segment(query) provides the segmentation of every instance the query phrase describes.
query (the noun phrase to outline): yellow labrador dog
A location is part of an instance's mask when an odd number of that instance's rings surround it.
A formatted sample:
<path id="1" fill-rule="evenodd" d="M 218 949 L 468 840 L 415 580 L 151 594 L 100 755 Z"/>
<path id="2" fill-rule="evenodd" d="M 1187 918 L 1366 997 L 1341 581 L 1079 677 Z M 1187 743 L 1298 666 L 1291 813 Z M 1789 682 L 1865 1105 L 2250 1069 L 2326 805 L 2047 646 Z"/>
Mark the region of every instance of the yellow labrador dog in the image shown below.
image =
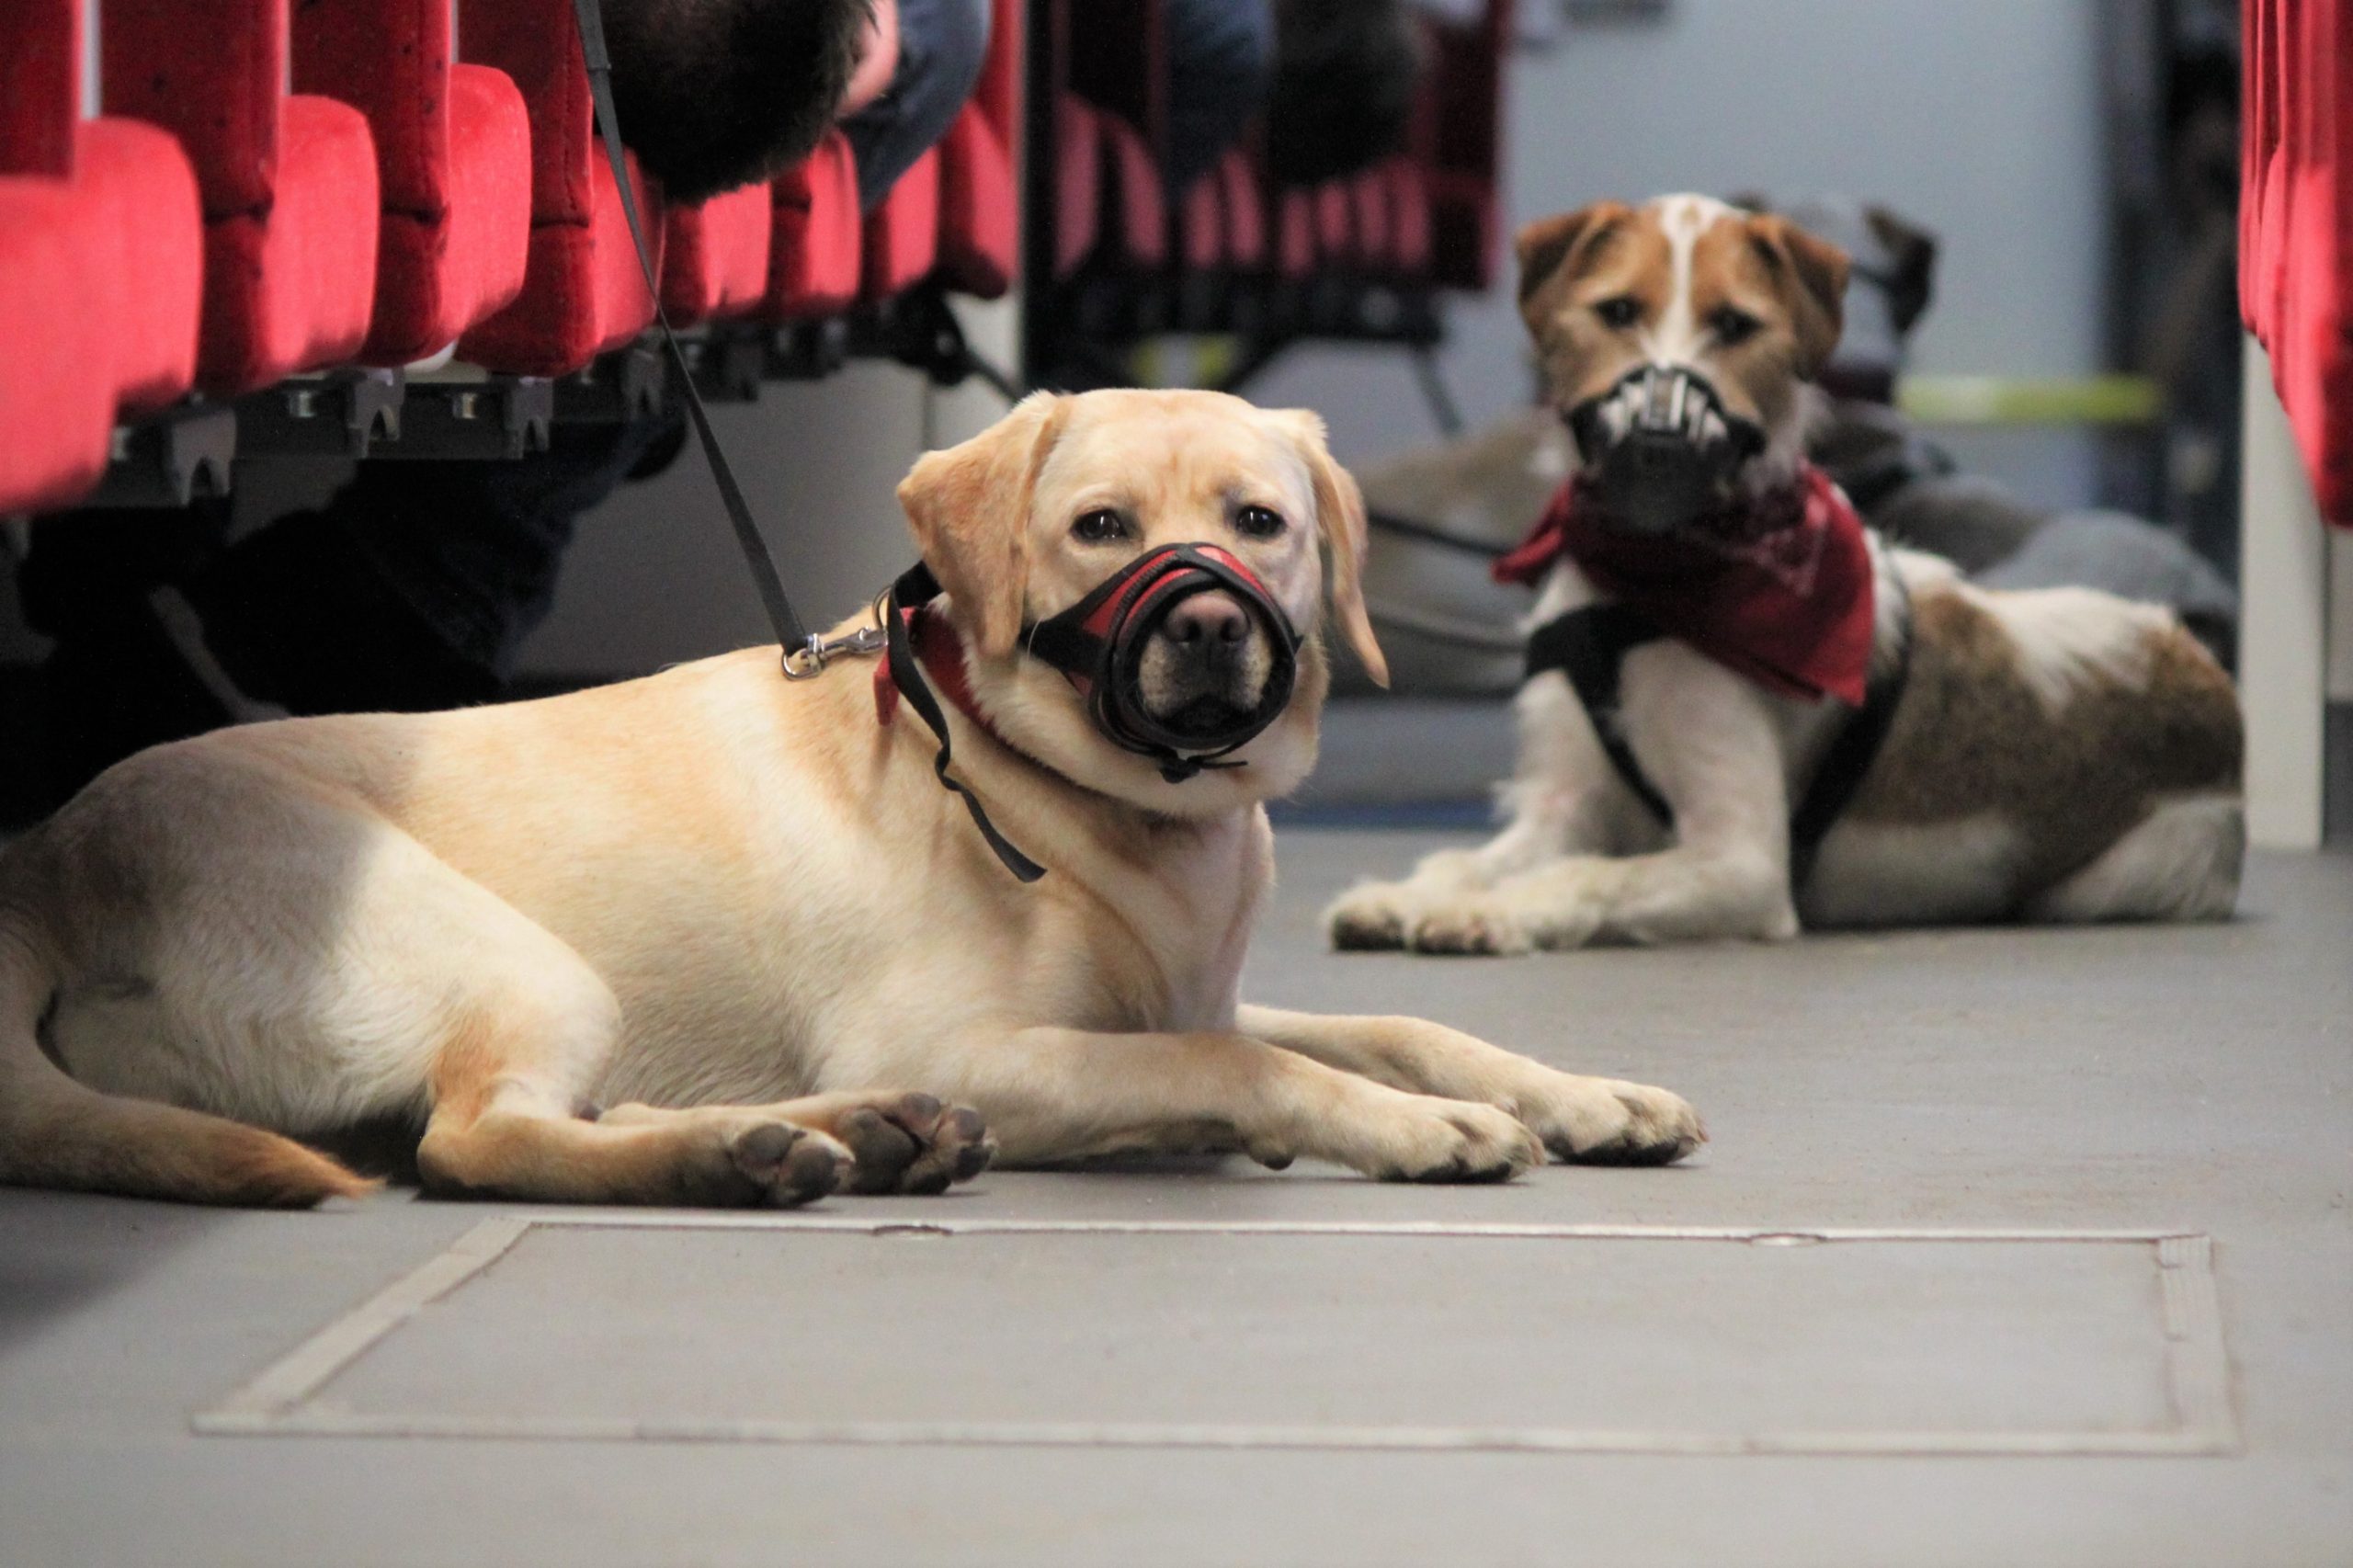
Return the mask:
<path id="1" fill-rule="evenodd" d="M 152 750 L 118 766 L 0 859 L 0 1180 L 204 1201 L 302 1205 L 365 1184 L 295 1139 L 389 1116 L 419 1125 L 418 1170 L 433 1190 L 575 1202 L 801 1203 L 834 1189 L 935 1191 L 1002 1154 L 1032 1164 L 1130 1150 L 1237 1149 L 1272 1165 L 1312 1155 L 1386 1178 L 1504 1179 L 1544 1157 L 1661 1164 L 1702 1138 L 1689 1107 L 1657 1088 L 1565 1074 L 1429 1022 L 1302 1015 L 1241 1005 L 1237 978 L 1273 865 L 1264 800 L 1295 787 L 1312 765 L 1327 671 L 1315 635 L 1326 545 L 1338 624 L 1369 667 L 1381 666 L 1358 597 L 1362 504 L 1309 414 L 1264 412 L 1221 394 L 1108 392 L 1029 398 L 985 435 L 920 460 L 899 494 L 943 595 L 900 621 L 920 671 L 894 685 L 863 657 L 789 683 L 769 647 L 557 699 L 426 715 L 329 717 L 254 725 Z M 1064 613 L 1169 544 L 1217 581 L 1150 623 L 1110 735 L 1098 693 L 1031 651 Z M 953 767 L 1013 853 L 1003 859 L 935 773 L 936 739 L 906 713 L 927 692 L 953 746 Z M 1236 717 L 1264 708 L 1256 733 L 1232 746 Z"/>

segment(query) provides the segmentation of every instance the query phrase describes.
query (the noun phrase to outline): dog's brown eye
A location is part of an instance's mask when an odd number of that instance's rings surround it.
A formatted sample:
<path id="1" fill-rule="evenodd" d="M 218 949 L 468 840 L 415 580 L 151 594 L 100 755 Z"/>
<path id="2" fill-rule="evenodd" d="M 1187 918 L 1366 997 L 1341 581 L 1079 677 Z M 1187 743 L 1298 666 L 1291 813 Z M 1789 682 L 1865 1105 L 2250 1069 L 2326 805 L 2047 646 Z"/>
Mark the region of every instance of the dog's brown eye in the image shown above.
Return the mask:
<path id="1" fill-rule="evenodd" d="M 1744 342 L 1760 330 L 1763 324 L 1758 318 L 1735 307 L 1721 306 L 1711 314 L 1709 321 L 1711 330 L 1720 345 L 1729 347 Z"/>
<path id="2" fill-rule="evenodd" d="M 1279 514 L 1267 507 L 1256 506 L 1245 506 L 1236 515 L 1235 525 L 1237 531 L 1247 537 L 1266 539 L 1279 536 L 1287 527 L 1286 520 Z"/>
<path id="3" fill-rule="evenodd" d="M 1623 330 L 1632 326 L 1641 319 L 1642 310 L 1640 301 L 1631 296 L 1620 296 L 1601 301 L 1592 307 L 1597 317 L 1607 326 L 1614 330 Z"/>
<path id="4" fill-rule="evenodd" d="M 1127 531 L 1126 523 L 1118 512 L 1108 509 L 1099 509 L 1083 515 L 1076 519 L 1072 528 L 1073 536 L 1085 542 L 1108 542 L 1125 538 Z"/>

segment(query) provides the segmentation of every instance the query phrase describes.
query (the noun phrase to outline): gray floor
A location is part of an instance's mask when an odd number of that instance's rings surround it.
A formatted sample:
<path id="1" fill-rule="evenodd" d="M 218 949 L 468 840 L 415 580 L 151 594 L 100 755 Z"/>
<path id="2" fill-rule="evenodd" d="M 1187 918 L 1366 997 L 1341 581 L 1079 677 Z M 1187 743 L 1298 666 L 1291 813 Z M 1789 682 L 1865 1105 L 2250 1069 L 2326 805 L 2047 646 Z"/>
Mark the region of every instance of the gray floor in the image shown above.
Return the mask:
<path id="1" fill-rule="evenodd" d="M 1692 1166 L 1665 1172 L 1552 1169 L 1505 1189 L 1404 1188 L 1245 1165 L 986 1177 L 952 1199 L 830 1202 L 811 1217 L 950 1221 L 961 1237 L 535 1228 L 494 1266 L 409 1319 L 301 1404 L 317 1433 L 199 1437 L 190 1422 L 501 1210 L 387 1199 L 308 1216 L 237 1215 L 29 1193 L 0 1192 L 0 1564 L 800 1562 L 1236 1563 L 2346 1564 L 2353 1554 L 2353 858 L 2258 858 L 2239 924 L 2211 928 L 1948 932 L 1811 939 L 1794 948 L 1597 953 L 1512 962 L 1327 956 L 1311 913 L 1353 874 L 1403 866 L 1429 836 L 1290 830 L 1284 889 L 1252 963 L 1254 995 L 1305 1007 L 1425 1011 L 1561 1063 L 1670 1084 L 1700 1103 L 1715 1141 Z M 1817 1456 L 1154 1447 L 1188 1422 L 1364 1431 L 1647 1428 L 1676 1436 L 1870 1428 L 2121 1430 L 2163 1427 L 2171 1284 L 2092 1243 L 1764 1251 L 1719 1242 L 993 1231 L 1012 1221 L 1390 1224 L 2211 1233 L 2237 1450 L 2206 1457 Z M 970 1426 L 968 1443 L 557 1440 L 565 1421 L 652 1416 L 902 1431 L 926 1419 Z M 318 1436 L 391 1415 L 555 1422 L 539 1437 Z M 1143 1447 L 1006 1445 L 1011 1426 L 1079 1417 L 1142 1437 Z"/>

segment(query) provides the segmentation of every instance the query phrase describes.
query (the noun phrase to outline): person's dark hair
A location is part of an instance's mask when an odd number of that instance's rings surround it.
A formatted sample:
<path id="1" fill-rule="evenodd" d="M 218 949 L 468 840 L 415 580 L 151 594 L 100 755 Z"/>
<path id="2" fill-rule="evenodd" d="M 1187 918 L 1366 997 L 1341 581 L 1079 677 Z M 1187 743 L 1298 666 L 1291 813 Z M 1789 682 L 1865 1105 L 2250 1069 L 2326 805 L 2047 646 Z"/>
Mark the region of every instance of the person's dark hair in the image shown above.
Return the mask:
<path id="1" fill-rule="evenodd" d="M 857 63 L 862 29 L 871 15 L 870 0 L 604 0 L 605 23 L 612 61 L 616 108 L 628 143 L 672 199 L 689 202 L 775 175 L 806 156 L 834 119 Z"/>
<path id="2" fill-rule="evenodd" d="M 1270 172 L 1280 184 L 1313 184 L 1355 172 L 1396 150 L 1404 141 L 1423 62 L 1419 35 L 1403 0 L 1277 0 L 1277 65 L 1266 119 L 1266 154 Z"/>

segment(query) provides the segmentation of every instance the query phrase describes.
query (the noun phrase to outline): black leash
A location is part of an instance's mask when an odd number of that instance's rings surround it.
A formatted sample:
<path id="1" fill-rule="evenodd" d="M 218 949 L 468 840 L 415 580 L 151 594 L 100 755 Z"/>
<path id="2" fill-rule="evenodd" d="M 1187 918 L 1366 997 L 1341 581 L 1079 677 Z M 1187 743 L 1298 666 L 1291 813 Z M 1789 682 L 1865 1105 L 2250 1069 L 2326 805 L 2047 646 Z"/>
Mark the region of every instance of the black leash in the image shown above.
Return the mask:
<path id="1" fill-rule="evenodd" d="M 627 169 L 610 82 L 611 64 L 602 28 L 599 0 L 574 0 L 584 61 L 601 136 L 658 324 L 696 431 L 747 567 L 781 646 L 783 674 L 791 680 L 816 676 L 835 654 L 884 653 L 892 684 L 940 741 L 934 769 L 941 785 L 961 796 L 989 847 L 1014 876 L 1027 884 L 1041 878 L 1046 870 L 1000 835 L 973 791 L 948 773 L 952 756 L 946 716 L 924 677 L 902 612 L 938 595 L 940 588 L 926 567 L 919 563 L 895 582 L 878 609 L 880 629 L 862 628 L 831 643 L 810 632 L 789 600 L 769 551 L 719 444 L 688 361 L 662 307 L 659 280 Z M 972 363 L 1016 402 L 1013 388 L 975 358 Z"/>
<path id="2" fill-rule="evenodd" d="M 719 489 L 741 551 L 782 648 L 787 673 L 793 674 L 796 657 L 822 663 L 820 640 L 811 634 L 788 598 L 775 563 L 717 439 L 688 360 L 662 307 L 660 284 L 627 167 L 611 89 L 611 64 L 602 28 L 599 0 L 574 0 L 582 51 L 602 139 L 658 324 L 701 448 Z"/>

